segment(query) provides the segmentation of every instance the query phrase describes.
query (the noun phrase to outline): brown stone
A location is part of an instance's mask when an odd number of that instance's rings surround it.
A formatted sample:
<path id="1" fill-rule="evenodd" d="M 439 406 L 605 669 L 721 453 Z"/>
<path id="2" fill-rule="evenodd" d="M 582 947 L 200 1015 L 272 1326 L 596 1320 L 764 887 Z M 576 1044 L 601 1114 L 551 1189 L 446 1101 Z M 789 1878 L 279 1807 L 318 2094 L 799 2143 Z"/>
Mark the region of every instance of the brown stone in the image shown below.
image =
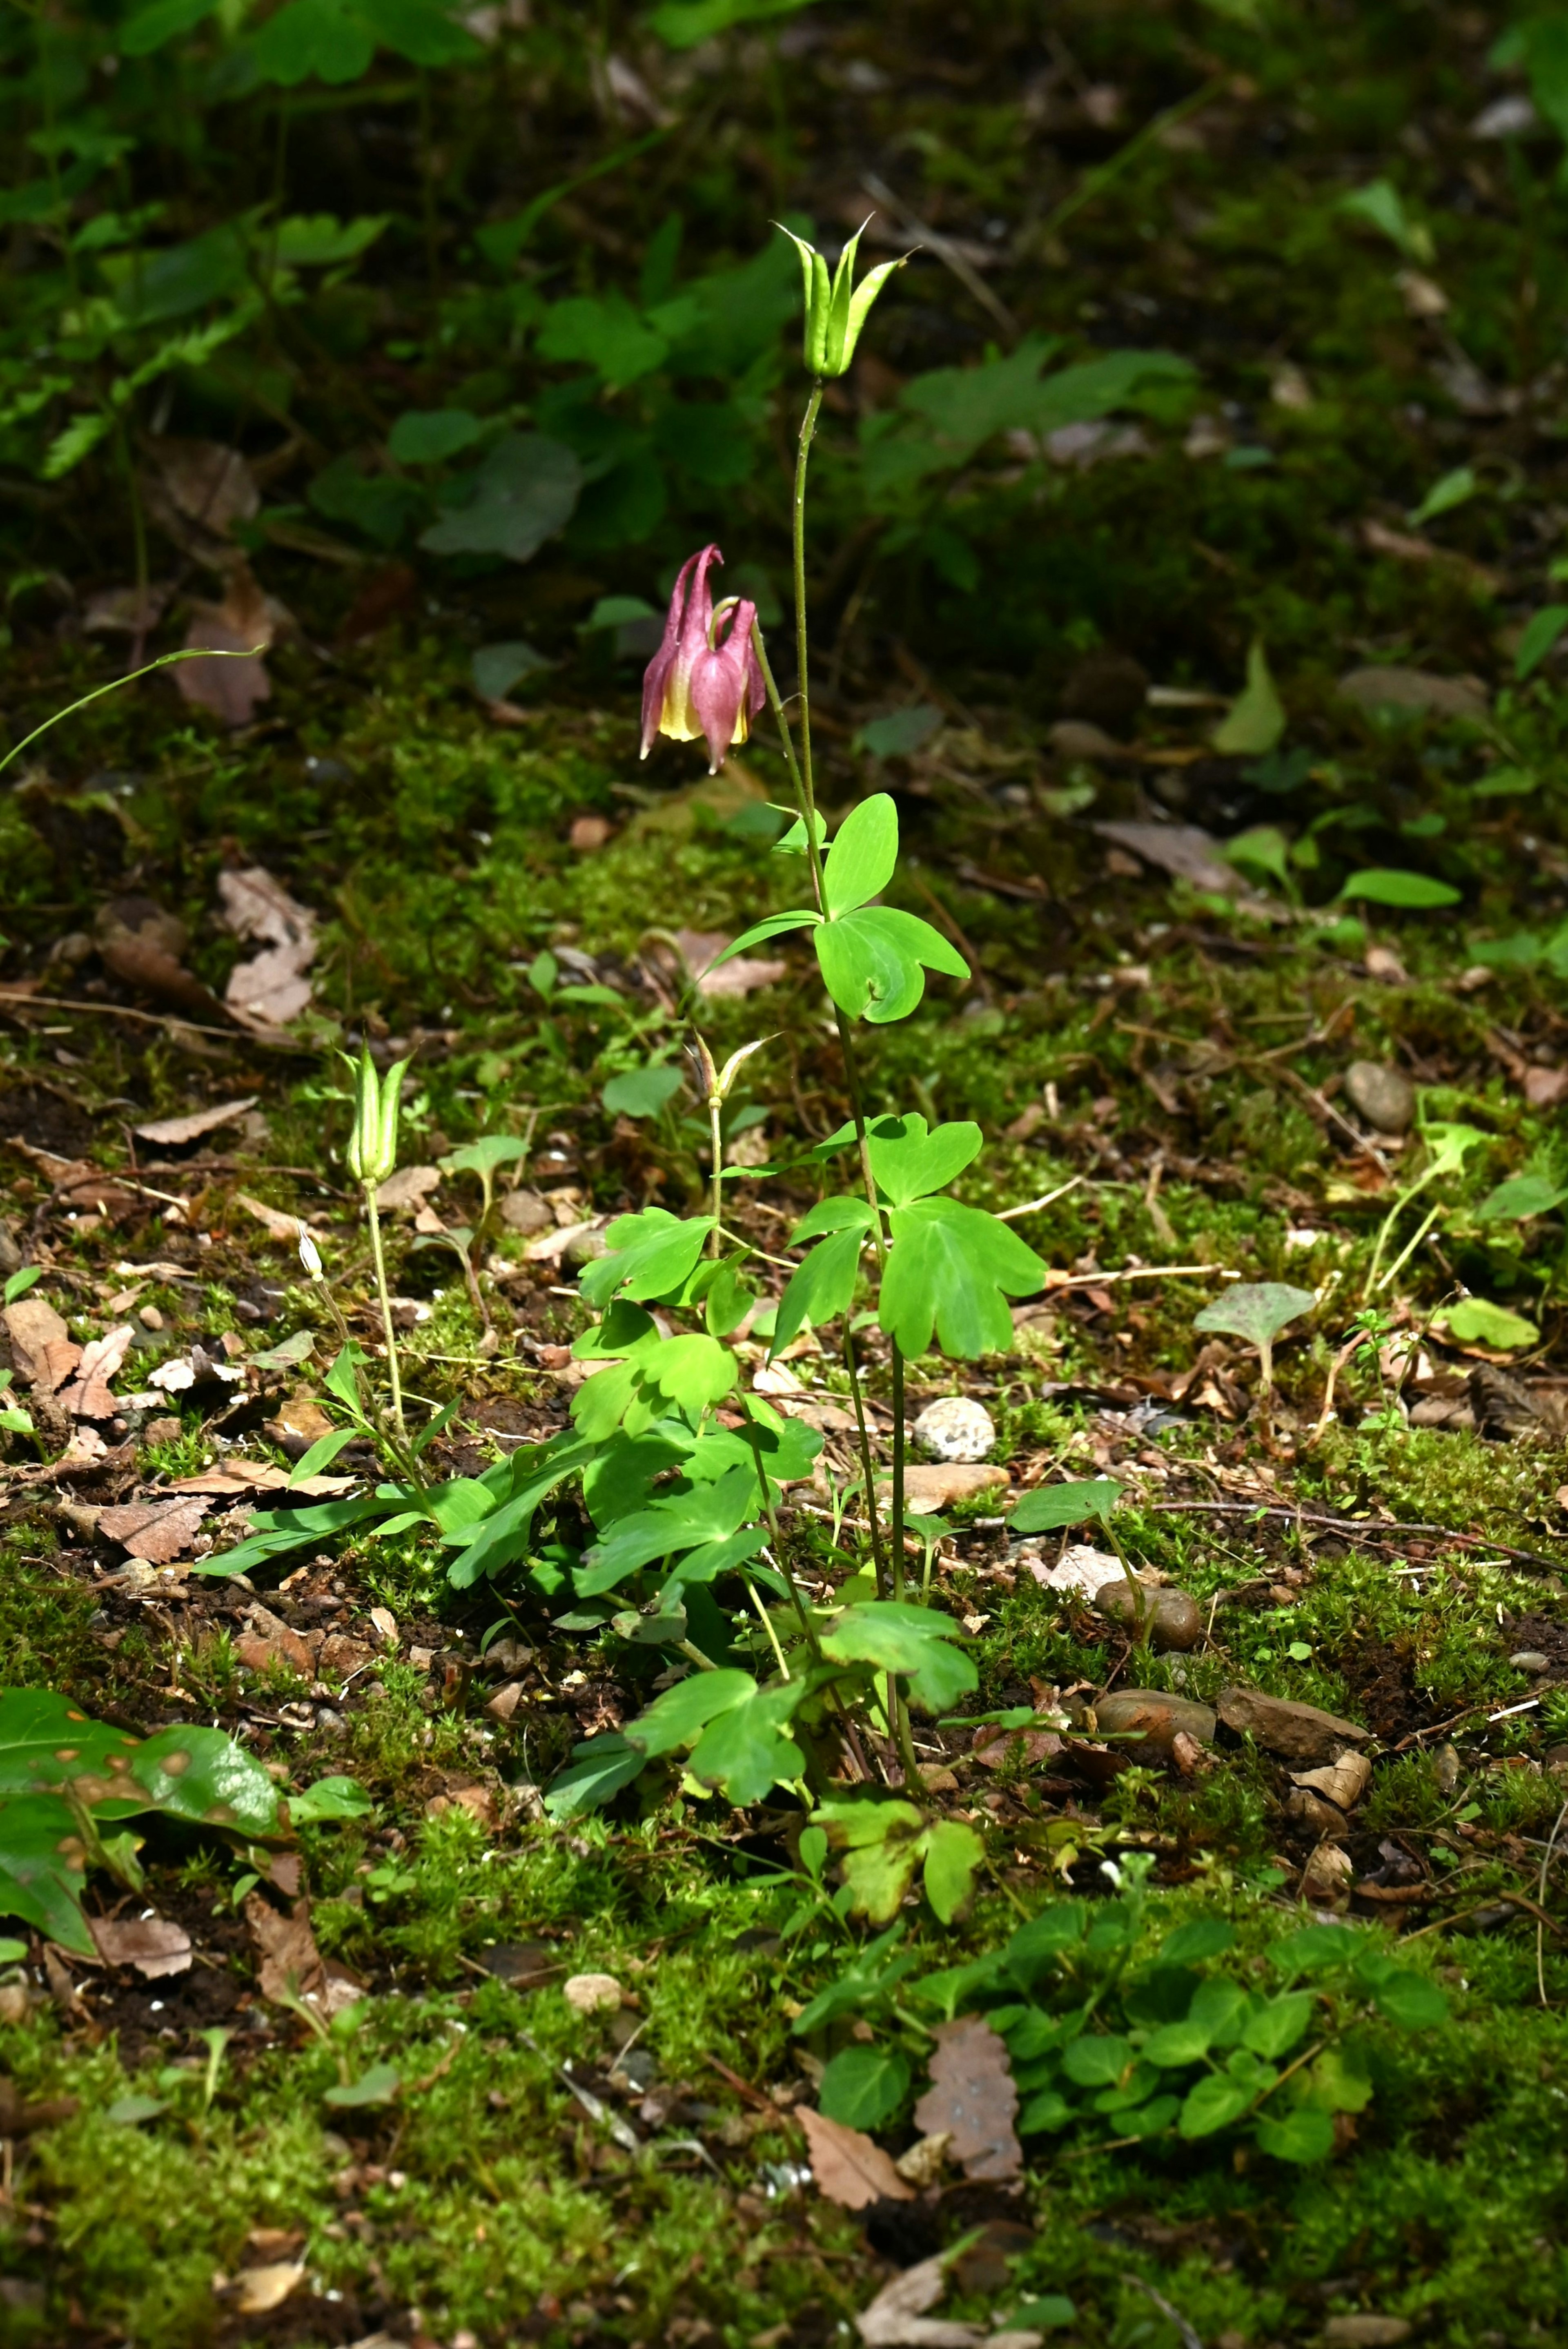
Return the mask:
<path id="1" fill-rule="evenodd" d="M 1202 1745 L 1212 1744 L 1216 1730 L 1216 1713 L 1205 1704 L 1161 1691 L 1123 1688 L 1096 1701 L 1093 1707 L 1094 1725 L 1099 1735 L 1142 1731 L 1141 1750 L 1166 1758 L 1173 1754 L 1175 1737 L 1181 1733 Z M 1119 1749 L 1136 1759 L 1140 1749 L 1130 1741 Z"/>
<path id="2" fill-rule="evenodd" d="M 375 1651 L 370 1646 L 343 1632 L 328 1633 L 323 1642 L 317 1661 L 317 1667 L 323 1678 L 346 1678 L 372 1662 Z"/>
<path id="3" fill-rule="evenodd" d="M 924 1514 L 1006 1490 L 1010 1481 L 1006 1467 L 995 1463 L 945 1463 L 911 1465 L 905 1470 L 904 1493 L 906 1510 Z"/>
<path id="4" fill-rule="evenodd" d="M 1284 1807 L 1286 1816 L 1317 1837 L 1338 1841 L 1348 1834 L 1348 1821 L 1334 1805 L 1305 1787 L 1295 1787 L 1286 1798 Z"/>
<path id="5" fill-rule="evenodd" d="M 1264 1748 L 1286 1759 L 1310 1764 L 1336 1762 L 1347 1744 L 1364 1744 L 1370 1734 L 1365 1728 L 1306 1704 L 1276 1699 L 1252 1690 L 1232 1687 L 1222 1691 L 1218 1704 L 1218 1718 L 1238 1734 L 1249 1733 Z"/>
<path id="6" fill-rule="evenodd" d="M 1091 1600 L 1095 1613 L 1112 1618 L 1132 1631 L 1137 1640 L 1158 1652 L 1191 1650 L 1203 1634 L 1203 1617 L 1194 1599 L 1178 1588 L 1140 1589 L 1136 1601 L 1124 1578 L 1102 1585 Z"/>

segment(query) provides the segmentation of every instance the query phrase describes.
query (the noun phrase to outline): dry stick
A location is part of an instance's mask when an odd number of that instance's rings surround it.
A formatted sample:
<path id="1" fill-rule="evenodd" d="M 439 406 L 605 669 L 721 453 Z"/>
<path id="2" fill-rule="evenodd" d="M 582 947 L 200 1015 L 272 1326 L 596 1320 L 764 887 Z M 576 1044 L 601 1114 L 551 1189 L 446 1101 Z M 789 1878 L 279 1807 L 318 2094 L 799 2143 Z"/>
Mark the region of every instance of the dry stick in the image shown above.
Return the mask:
<path id="1" fill-rule="evenodd" d="M 872 172 L 862 173 L 862 189 L 875 202 L 887 208 L 893 215 L 900 235 L 914 235 L 949 271 L 1011 340 L 1016 337 L 1019 324 L 1014 315 L 985 283 L 963 252 L 954 243 L 903 205 L 882 179 Z"/>
<path id="2" fill-rule="evenodd" d="M 1543 1903 L 1547 1889 L 1548 1872 L 1556 1840 L 1568 1815 L 1568 1800 L 1560 1809 L 1550 1836 L 1541 1867 L 1537 1896 L 1538 1903 Z M 1544 1910 L 1537 1923 L 1536 1961 L 1539 1993 L 1542 2008 L 1549 2004 L 1544 1980 L 1543 1948 Z"/>
<path id="3" fill-rule="evenodd" d="M 1216 1502 L 1171 1501 L 1140 1504 L 1150 1513 L 1181 1513 L 1255 1516 L 1324 1527 L 1336 1532 L 1388 1538 L 1413 1535 L 1439 1537 L 1470 1547 L 1495 1550 L 1508 1558 L 1556 1572 L 1563 1563 L 1530 1551 L 1447 1526 L 1427 1523 L 1346 1518 L 1270 1506 L 1255 1501 Z"/>

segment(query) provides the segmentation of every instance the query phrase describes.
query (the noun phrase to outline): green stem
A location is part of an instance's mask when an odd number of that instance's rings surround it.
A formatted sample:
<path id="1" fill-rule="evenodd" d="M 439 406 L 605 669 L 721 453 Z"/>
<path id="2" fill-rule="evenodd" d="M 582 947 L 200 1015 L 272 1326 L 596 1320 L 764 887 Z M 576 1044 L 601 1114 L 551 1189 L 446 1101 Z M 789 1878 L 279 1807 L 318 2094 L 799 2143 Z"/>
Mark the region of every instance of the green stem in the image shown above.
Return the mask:
<path id="1" fill-rule="evenodd" d="M 375 1185 L 364 1185 L 377 1283 L 387 1347 L 391 1408 L 394 1424 L 399 1438 L 405 1431 L 399 1367 Z"/>
<path id="2" fill-rule="evenodd" d="M 723 1162 L 721 1119 L 722 1097 L 715 1091 L 708 1097 L 710 1133 L 712 1211 L 714 1228 L 709 1237 L 708 1254 L 716 1258 L 720 1255 L 722 1244 L 723 1209 L 722 1174 Z"/>
<path id="3" fill-rule="evenodd" d="M 253 657 L 266 647 L 260 646 L 245 650 L 217 650 L 202 647 L 184 649 L 164 654 L 140 667 L 113 678 L 88 693 L 42 722 L 0 759 L 1 772 L 47 730 L 96 699 L 164 667 L 184 660 L 198 658 Z"/>
<path id="4" fill-rule="evenodd" d="M 902 1601 L 905 1594 L 903 1543 L 904 1522 L 904 1359 L 896 1340 L 892 1345 L 892 1400 L 893 1414 L 893 1462 L 892 1504 L 892 1568 L 893 1599 Z"/>
<path id="5" fill-rule="evenodd" d="M 874 1467 L 849 1314 L 845 1314 L 843 1329 L 843 1350 L 858 1436 L 858 1443 L 871 1537 L 876 1587 L 879 1599 L 886 1596 L 888 1577 L 879 1519 L 875 1506 Z"/>
<path id="6" fill-rule="evenodd" d="M 820 377 L 814 382 L 799 429 L 793 492 L 792 530 L 799 699 L 800 705 L 801 772 L 806 807 L 809 854 L 815 848 L 815 802 L 810 737 L 808 625 L 805 578 L 805 506 L 809 457 L 823 395 L 823 382 Z"/>
<path id="7" fill-rule="evenodd" d="M 791 1677 L 776 1631 L 755 1583 L 749 1577 L 745 1577 L 747 1592 L 774 1651 L 781 1678 L 788 1683 Z"/>

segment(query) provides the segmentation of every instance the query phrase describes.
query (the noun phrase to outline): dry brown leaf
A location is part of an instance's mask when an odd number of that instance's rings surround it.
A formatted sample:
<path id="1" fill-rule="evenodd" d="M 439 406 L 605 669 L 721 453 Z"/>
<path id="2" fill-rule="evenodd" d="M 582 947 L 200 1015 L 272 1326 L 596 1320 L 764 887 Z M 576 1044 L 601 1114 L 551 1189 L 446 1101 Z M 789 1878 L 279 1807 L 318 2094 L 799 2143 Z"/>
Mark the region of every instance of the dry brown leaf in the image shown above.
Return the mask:
<path id="1" fill-rule="evenodd" d="M 495 1799 L 491 1789 L 481 1785 L 474 1784 L 432 1797 L 425 1806 L 426 1816 L 438 1817 L 455 1809 L 463 1809 L 487 1830 L 493 1831 L 497 1825 Z M 583 1977 L 608 1981 L 610 1977 Z"/>
<path id="2" fill-rule="evenodd" d="M 221 874 L 219 885 L 226 927 L 243 939 L 261 942 L 264 950 L 232 971 L 226 989 L 225 1001 L 232 1016 L 248 1025 L 265 1027 L 282 1024 L 304 1012 L 311 999 L 311 983 L 307 974 L 317 949 L 315 916 L 294 899 L 263 867 L 255 866 Z"/>
<path id="3" fill-rule="evenodd" d="M 166 1504 L 138 1502 L 99 1512 L 98 1531 L 154 1566 L 168 1563 L 191 1550 L 206 1510 L 206 1502 L 199 1496 Z"/>
<path id="4" fill-rule="evenodd" d="M 788 963 L 782 958 L 738 957 L 717 968 L 711 967 L 731 942 L 724 933 L 703 933 L 684 929 L 675 934 L 688 969 L 695 975 L 697 994 L 705 999 L 743 997 L 758 988 L 777 983 L 787 975 Z"/>
<path id="5" fill-rule="evenodd" d="M 207 710 L 232 729 L 248 724 L 258 707 L 271 698 L 272 686 L 262 657 L 274 637 L 279 612 L 242 560 L 233 564 L 222 604 L 195 604 L 184 641 L 186 650 L 208 650 L 232 657 L 213 660 L 190 659 L 176 666 L 172 673 L 178 688 L 186 702 Z"/>
<path id="6" fill-rule="evenodd" d="M 67 1450 L 50 1466 L 46 1473 L 53 1477 L 93 1467 L 108 1456 L 108 1447 L 91 1425 L 79 1425 L 74 1432 Z"/>
<path id="7" fill-rule="evenodd" d="M 159 1979 L 189 1971 L 192 1963 L 191 1942 L 184 1928 L 170 1920 L 150 1917 L 120 1920 L 91 1918 L 88 1920 L 98 1954 L 108 1966 L 132 1966 L 147 1979 Z"/>
<path id="8" fill-rule="evenodd" d="M 241 2315 L 264 2315 L 280 2307 L 305 2278 L 304 2262 L 286 2261 L 262 2265 L 242 2271 L 235 2280 L 233 2305 Z"/>
<path id="9" fill-rule="evenodd" d="M 801 2106 L 796 2115 L 806 2133 L 814 2178 L 820 2192 L 840 2206 L 855 2211 L 881 2199 L 912 2199 L 913 2192 L 899 2175 L 891 2157 L 866 2134 L 827 2117 L 812 2108 Z"/>
<path id="10" fill-rule="evenodd" d="M 249 464 L 239 451 L 215 442 L 166 436 L 156 444 L 157 471 L 145 483 L 149 502 L 160 526 L 185 553 L 222 569 L 243 560 L 230 533 L 235 521 L 252 521 L 260 510 L 261 493 Z"/>
<path id="11" fill-rule="evenodd" d="M 129 896 L 111 901 L 101 907 L 94 924 L 94 942 L 106 968 L 127 984 L 178 1009 L 206 1020 L 222 1017 L 222 1006 L 205 985 L 184 967 L 182 957 L 189 941 L 184 925 L 149 897 Z"/>
<path id="12" fill-rule="evenodd" d="M 1199 826 L 1144 821 L 1102 821 L 1092 827 L 1101 836 L 1131 852 L 1140 859 L 1202 889 L 1225 895 L 1234 894 L 1242 885 L 1238 870 L 1220 857 L 1217 841 Z"/>
<path id="13" fill-rule="evenodd" d="M 132 585 L 98 591 L 88 597 L 83 612 L 82 626 L 84 633 L 119 633 L 144 636 L 150 633 L 162 616 L 173 591 L 170 583 L 150 583 L 143 590 Z"/>
<path id="14" fill-rule="evenodd" d="M 76 1381 L 60 1394 L 61 1403 L 76 1416 L 92 1421 L 114 1419 L 119 1407 L 108 1383 L 121 1369 L 134 1334 L 133 1327 L 129 1322 L 112 1329 L 102 1337 L 91 1340 L 82 1353 Z"/>
<path id="15" fill-rule="evenodd" d="M 180 1116 L 136 1124 L 131 1130 L 137 1136 L 158 1144 L 175 1145 L 184 1144 L 234 1121 L 256 1105 L 257 1095 L 243 1097 Z"/>
<path id="16" fill-rule="evenodd" d="M 947 2282 L 946 2263 L 940 2254 L 904 2271 L 885 2286 L 855 2321 L 865 2349 L 1040 2349 L 1043 2334 L 1030 2327 L 995 2331 L 980 2323 L 928 2318 L 924 2313 L 941 2296 Z"/>
<path id="17" fill-rule="evenodd" d="M 380 1212 L 411 1212 L 418 1208 L 423 1201 L 438 1188 L 442 1179 L 440 1168 L 427 1164 L 417 1164 L 398 1170 L 377 1187 L 377 1205 Z"/>
<path id="18" fill-rule="evenodd" d="M 952 2134 L 951 2157 L 972 2180 L 1005 2181 L 1021 2174 L 1022 2151 L 1014 2126 L 1018 2101 L 1006 2045 L 984 2016 L 971 2015 L 936 2029 L 937 2048 L 930 2064 L 932 2085 L 914 2108 L 914 2123 L 923 2135 Z"/>
<path id="19" fill-rule="evenodd" d="M 11 1346 L 15 1377 L 46 1394 L 54 1393 L 82 1360 L 82 1349 L 71 1340 L 67 1323 L 55 1309 L 39 1297 L 28 1297 L 5 1309 L 4 1320 Z"/>
<path id="20" fill-rule="evenodd" d="M 297 1216 L 273 1207 L 242 1192 L 234 1194 L 236 1203 L 263 1226 L 271 1238 L 286 1245 L 296 1245 L 302 1232 L 312 1228 Z"/>
<path id="21" fill-rule="evenodd" d="M 314 1937 L 308 1902 L 300 1899 L 290 1913 L 283 1914 L 258 1892 L 252 1892 L 245 1900 L 243 1913 L 262 1960 L 258 1982 L 263 1997 L 274 2002 L 290 1994 L 315 2003 L 332 2004 L 327 1971 Z"/>

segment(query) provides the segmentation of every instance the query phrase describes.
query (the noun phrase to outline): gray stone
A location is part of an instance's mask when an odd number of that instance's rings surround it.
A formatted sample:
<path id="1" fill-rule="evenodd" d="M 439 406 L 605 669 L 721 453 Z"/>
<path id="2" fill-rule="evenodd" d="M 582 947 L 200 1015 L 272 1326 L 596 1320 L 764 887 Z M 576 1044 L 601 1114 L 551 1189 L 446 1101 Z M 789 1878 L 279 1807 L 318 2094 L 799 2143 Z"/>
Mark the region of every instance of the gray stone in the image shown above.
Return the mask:
<path id="1" fill-rule="evenodd" d="M 1345 1094 L 1367 1124 L 1381 1133 L 1396 1135 L 1408 1132 L 1414 1119 L 1416 1104 L 1415 1090 L 1408 1077 L 1398 1068 L 1365 1061 L 1351 1062 L 1345 1078 Z"/>
<path id="2" fill-rule="evenodd" d="M 578 1268 L 610 1253 L 609 1244 L 603 1227 L 595 1224 L 578 1228 L 562 1248 L 562 1259 L 568 1266 Z"/>
<path id="3" fill-rule="evenodd" d="M 506 1195 L 500 1204 L 500 1221 L 509 1231 L 530 1237 L 555 1226 L 554 1214 L 545 1198 L 535 1189 L 521 1187 Z"/>
<path id="4" fill-rule="evenodd" d="M 1535 1651 L 1522 1650 L 1511 1655 L 1508 1660 L 1511 1668 L 1532 1675 L 1542 1675 L 1550 1670 L 1550 1661 L 1543 1653 Z"/>
<path id="5" fill-rule="evenodd" d="M 970 1398 L 956 1395 L 943 1398 L 927 1406 L 914 1422 L 913 1431 L 916 1444 L 934 1459 L 950 1463 L 975 1463 L 986 1459 L 995 1444 L 995 1423 L 983 1405 Z"/>
<path id="6" fill-rule="evenodd" d="M 1124 1578 L 1103 1584 L 1091 1601 L 1095 1612 L 1110 1617 L 1134 1631 L 1135 1638 L 1157 1651 L 1187 1651 L 1195 1646 L 1203 1633 L 1203 1618 L 1196 1603 L 1187 1593 L 1176 1588 L 1140 1589 L 1136 1602 Z M 1139 1618 L 1134 1627 L 1135 1602 Z"/>

